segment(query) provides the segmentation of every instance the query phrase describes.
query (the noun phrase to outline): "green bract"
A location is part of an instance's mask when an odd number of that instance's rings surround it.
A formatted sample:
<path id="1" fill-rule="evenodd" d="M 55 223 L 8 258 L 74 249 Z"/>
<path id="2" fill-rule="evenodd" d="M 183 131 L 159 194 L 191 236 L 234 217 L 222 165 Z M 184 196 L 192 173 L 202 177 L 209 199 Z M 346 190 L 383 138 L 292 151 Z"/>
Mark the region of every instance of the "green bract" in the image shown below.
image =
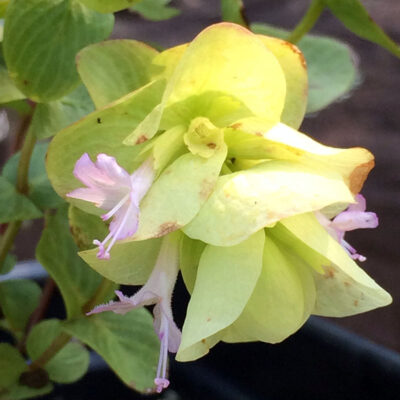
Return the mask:
<path id="1" fill-rule="evenodd" d="M 281 341 L 299 329 L 310 315 L 345 316 L 387 305 L 391 297 L 360 269 L 341 246 L 315 218 L 314 211 L 333 217 L 353 203 L 374 163 L 372 154 L 363 148 L 339 149 L 325 146 L 297 131 L 305 114 L 307 102 L 307 70 L 302 54 L 296 47 L 282 40 L 252 33 L 240 26 L 230 23 L 222 23 L 207 28 L 190 43 L 159 52 L 135 41 L 111 41 L 86 47 L 78 55 L 78 71 L 97 109 L 86 117 L 60 131 L 50 143 L 47 160 L 48 175 L 57 193 L 71 203 L 70 220 L 73 236 L 83 251 L 79 254 L 93 269 L 118 284 L 154 284 L 154 263 L 160 270 L 166 261 L 158 259 L 163 242 L 158 238 L 181 229 L 180 266 L 185 283 L 192 295 L 182 333 L 182 340 L 177 357 L 181 361 L 193 360 L 203 355 L 220 340 L 231 342 L 260 340 L 273 343 Z M 143 195 L 137 202 L 138 223 L 132 234 L 118 237 L 107 259 L 98 259 L 98 249 L 91 249 L 91 240 L 105 237 L 106 224 L 93 222 L 102 211 L 90 201 L 77 200 L 76 189 L 82 188 L 84 169 L 101 153 L 116 157 L 117 161 L 99 157 L 111 169 L 120 166 L 132 175 L 139 167 L 151 173 L 151 180 Z M 113 216 L 124 205 L 131 211 L 133 198 L 141 188 L 123 186 L 126 191 L 106 210 Z M 122 177 L 110 180 L 114 186 L 124 178 L 140 184 L 139 177 L 120 172 Z M 105 171 L 91 163 L 94 170 L 89 180 Z M 85 193 L 95 198 L 96 192 L 88 183 Z M 79 158 L 79 173 L 72 174 Z M 65 196 L 73 190 L 75 198 Z M 104 307 L 119 307 L 113 303 Z"/>

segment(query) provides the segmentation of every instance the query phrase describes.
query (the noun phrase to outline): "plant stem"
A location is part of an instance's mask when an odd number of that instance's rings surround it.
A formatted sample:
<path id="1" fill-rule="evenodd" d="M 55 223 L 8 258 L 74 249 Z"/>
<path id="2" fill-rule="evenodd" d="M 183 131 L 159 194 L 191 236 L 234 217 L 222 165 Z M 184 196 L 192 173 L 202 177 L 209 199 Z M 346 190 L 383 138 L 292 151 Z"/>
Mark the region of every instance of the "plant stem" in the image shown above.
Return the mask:
<path id="1" fill-rule="evenodd" d="M 311 30 L 317 21 L 321 14 L 324 8 L 321 0 L 312 0 L 311 4 L 306 13 L 301 20 L 294 29 L 286 40 L 292 43 L 296 43 L 307 33 Z"/>
<path id="2" fill-rule="evenodd" d="M 29 189 L 28 178 L 29 169 L 30 161 L 32 154 L 33 150 L 37 140 L 32 131 L 28 131 L 23 144 L 20 157 L 17 174 L 17 182 L 16 187 L 18 191 L 22 194 L 27 194 Z"/>
<path id="3" fill-rule="evenodd" d="M 1 270 L 6 259 L 8 253 L 12 247 L 16 236 L 19 230 L 22 223 L 22 221 L 14 221 L 9 223 L 6 229 L 4 234 L 1 236 L 0 245 L 0 270 Z"/>
<path id="4" fill-rule="evenodd" d="M 45 366 L 45 364 L 49 361 L 71 340 L 72 336 L 65 332 L 61 332 L 53 341 L 50 345 L 41 355 L 41 356 L 32 363 L 29 368 L 32 371 L 39 369 Z"/>
<path id="5" fill-rule="evenodd" d="M 102 282 L 101 282 L 96 291 L 92 297 L 82 308 L 82 312 L 85 314 L 90 311 L 97 305 L 103 302 L 105 297 L 114 285 L 115 284 L 111 281 L 105 278 L 103 278 Z"/>
<path id="6" fill-rule="evenodd" d="M 34 133 L 28 131 L 23 144 L 20 157 L 17 174 L 17 179 L 16 190 L 22 194 L 27 194 L 29 189 L 28 180 L 28 175 L 31 156 L 36 143 L 36 139 L 33 134 Z M 21 226 L 22 221 L 11 221 L 8 225 L 4 233 L 0 239 L 0 270 L 1 270 L 7 255 L 13 244 L 16 236 Z M 32 117 L 31 114 L 27 119 L 27 121 L 23 123 L 23 130 L 29 129 L 29 123 Z"/>
<path id="7" fill-rule="evenodd" d="M 38 306 L 32 314 L 27 325 L 23 336 L 18 343 L 17 347 L 20 352 L 25 352 L 25 347 L 27 338 L 33 326 L 42 320 L 44 316 L 50 301 L 53 293 L 56 287 L 55 281 L 51 278 L 48 278 L 43 289 L 39 304 Z"/>

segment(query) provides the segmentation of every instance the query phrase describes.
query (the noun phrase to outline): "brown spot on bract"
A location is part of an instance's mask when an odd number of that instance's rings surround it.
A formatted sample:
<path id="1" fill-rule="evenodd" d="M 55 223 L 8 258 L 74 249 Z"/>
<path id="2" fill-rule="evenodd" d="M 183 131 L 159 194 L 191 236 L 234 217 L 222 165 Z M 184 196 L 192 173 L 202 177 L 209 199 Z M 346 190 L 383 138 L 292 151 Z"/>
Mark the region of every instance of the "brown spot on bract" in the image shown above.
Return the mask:
<path id="1" fill-rule="evenodd" d="M 24 81 L 23 79 L 23 84 L 26 86 L 30 83 L 25 79 Z"/>
<path id="2" fill-rule="evenodd" d="M 208 143 L 207 142 L 207 147 L 209 147 L 211 149 L 215 149 L 216 148 L 216 144 L 212 142 Z"/>
<path id="3" fill-rule="evenodd" d="M 242 123 L 235 123 L 231 125 L 230 128 L 235 129 L 233 130 L 240 129 L 242 127 Z"/>
<path id="4" fill-rule="evenodd" d="M 144 135 L 143 135 L 141 136 L 137 139 L 136 144 L 140 144 L 143 143 L 149 139 Z"/>
<path id="5" fill-rule="evenodd" d="M 366 179 L 370 171 L 371 171 L 375 164 L 374 160 L 370 160 L 369 162 L 362 164 L 361 164 L 355 168 L 352 172 L 349 177 L 349 185 L 350 191 L 354 194 L 356 194 L 360 192 L 364 182 Z"/>
<path id="6" fill-rule="evenodd" d="M 209 316 L 206 321 L 209 322 L 211 321 L 211 318 Z"/>
<path id="7" fill-rule="evenodd" d="M 356 306 L 357 307 L 359 303 L 359 301 L 358 300 L 354 300 L 354 306 Z"/>
<path id="8" fill-rule="evenodd" d="M 214 187 L 216 181 L 205 178 L 202 182 L 201 189 L 199 193 L 200 198 L 203 199 L 207 199 L 211 193 Z"/>
<path id="9" fill-rule="evenodd" d="M 255 132 L 255 135 L 261 137 L 264 135 L 260 132 Z"/>
<path id="10" fill-rule="evenodd" d="M 350 287 L 351 285 L 351 283 L 346 281 L 343 282 L 343 283 L 345 287 Z"/>
<path id="11" fill-rule="evenodd" d="M 155 238 L 164 236 L 165 235 L 179 229 L 181 227 L 175 222 L 166 222 L 159 227 L 159 230 L 155 236 L 154 236 Z"/>
<path id="12" fill-rule="evenodd" d="M 206 340 L 204 339 L 203 339 L 200 341 L 204 344 L 206 344 Z"/>
<path id="13" fill-rule="evenodd" d="M 326 267 L 325 275 L 324 273 L 325 278 L 330 279 L 334 278 L 335 276 L 336 270 L 332 267 Z"/>

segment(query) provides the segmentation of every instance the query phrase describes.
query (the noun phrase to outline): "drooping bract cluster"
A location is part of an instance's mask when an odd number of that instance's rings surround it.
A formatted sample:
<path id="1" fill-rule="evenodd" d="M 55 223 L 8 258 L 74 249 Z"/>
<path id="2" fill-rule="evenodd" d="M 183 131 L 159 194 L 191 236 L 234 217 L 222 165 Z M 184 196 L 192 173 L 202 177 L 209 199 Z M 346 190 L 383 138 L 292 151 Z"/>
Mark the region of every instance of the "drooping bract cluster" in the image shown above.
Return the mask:
<path id="1" fill-rule="evenodd" d="M 186 361 L 199 358 L 218 342 L 261 341 L 275 343 L 283 340 L 301 327 L 310 315 L 341 316 L 356 314 L 389 304 L 392 298 L 353 261 L 362 259 L 343 238 L 347 230 L 377 227 L 376 214 L 366 212 L 360 190 L 374 163 L 372 154 L 363 148 L 341 149 L 324 146 L 298 131 L 306 109 L 307 73 L 304 58 L 297 48 L 279 39 L 256 35 L 234 24 L 222 23 L 207 28 L 191 42 L 159 53 L 147 51 L 148 69 L 147 81 L 119 100 L 109 95 L 110 105 L 95 112 L 55 137 L 50 146 L 48 161 L 49 176 L 56 190 L 86 212 L 97 214 L 99 207 L 105 210 L 104 220 L 111 219 L 110 233 L 102 242 L 95 241 L 99 248 L 80 252 L 81 257 L 98 272 L 117 283 L 145 285 L 130 299 L 118 292 L 119 301 L 96 307 L 93 313 L 111 311 L 122 313 L 144 305 L 154 304 L 155 328 L 161 342 L 156 387 L 159 392 L 167 386 L 167 351 L 177 352 L 177 360 Z M 171 308 L 172 291 L 179 268 L 191 297 L 181 335 L 173 320 Z M 83 80 L 96 103 L 96 82 Z M 62 150 L 67 142 L 75 151 L 66 153 Z M 85 153 L 98 155 L 94 164 Z M 130 260 L 121 266 L 117 260 Z"/>

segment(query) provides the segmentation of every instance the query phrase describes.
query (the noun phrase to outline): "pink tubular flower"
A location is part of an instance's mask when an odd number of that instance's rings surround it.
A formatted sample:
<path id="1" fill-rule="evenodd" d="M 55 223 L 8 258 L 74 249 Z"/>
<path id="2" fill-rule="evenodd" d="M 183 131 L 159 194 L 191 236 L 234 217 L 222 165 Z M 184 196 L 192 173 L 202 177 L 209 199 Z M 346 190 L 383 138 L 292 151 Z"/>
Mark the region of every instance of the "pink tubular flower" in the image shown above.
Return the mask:
<path id="1" fill-rule="evenodd" d="M 357 251 L 346 241 L 344 239 L 345 232 L 362 228 L 376 228 L 379 223 L 377 215 L 372 212 L 366 212 L 366 199 L 360 194 L 355 196 L 356 203 L 351 205 L 344 211 L 340 213 L 332 220 L 330 220 L 320 213 L 316 214 L 319 221 L 325 228 L 331 236 L 335 238 L 346 250 L 352 258 L 361 261 L 365 261 L 366 257 L 357 253 Z"/>
<path id="2" fill-rule="evenodd" d="M 112 218 L 109 228 L 110 232 L 102 242 L 96 239 L 93 243 L 99 247 L 99 251 L 97 257 L 103 259 L 109 259 L 110 255 L 109 253 L 116 240 L 120 240 L 133 235 L 136 231 L 138 227 L 139 215 L 139 204 L 142 199 L 149 189 L 154 179 L 154 172 L 151 159 L 147 159 L 131 176 L 126 170 L 119 166 L 114 157 L 111 157 L 105 154 L 98 154 L 96 162 L 94 164 L 86 152 L 75 164 L 74 173 L 75 177 L 81 181 L 86 187 L 76 189 L 66 195 L 69 197 L 79 199 L 94 203 L 98 207 L 108 212 L 101 217 L 105 221 Z M 104 246 L 109 242 L 107 249 Z"/>
<path id="3" fill-rule="evenodd" d="M 154 318 L 154 328 L 160 340 L 160 353 L 157 371 L 157 375 L 154 381 L 157 389 L 158 393 L 169 386 L 169 381 L 167 377 L 168 351 L 172 353 L 177 353 L 181 339 L 181 333 L 174 322 L 172 313 L 171 304 L 172 294 L 179 268 L 178 263 L 178 241 L 173 233 L 164 237 L 158 257 L 154 268 L 146 284 L 134 295 L 130 297 L 123 295 L 120 291 L 116 291 L 119 301 L 97 306 L 88 315 L 99 313 L 106 311 L 112 311 L 118 314 L 124 314 L 133 309 L 154 304 L 156 305 L 153 310 Z"/>

